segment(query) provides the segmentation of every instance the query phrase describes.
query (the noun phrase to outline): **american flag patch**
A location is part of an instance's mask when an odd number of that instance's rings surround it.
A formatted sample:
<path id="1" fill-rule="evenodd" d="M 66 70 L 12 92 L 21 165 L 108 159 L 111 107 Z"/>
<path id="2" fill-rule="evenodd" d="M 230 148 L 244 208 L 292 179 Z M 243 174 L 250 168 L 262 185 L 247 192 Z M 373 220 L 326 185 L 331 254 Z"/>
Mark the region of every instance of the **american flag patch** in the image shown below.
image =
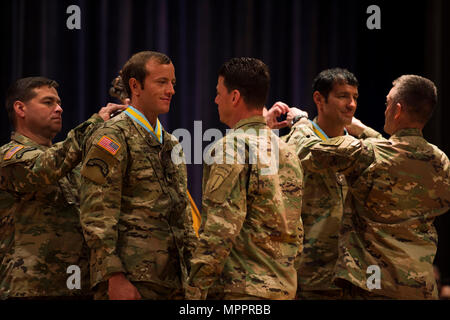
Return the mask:
<path id="1" fill-rule="evenodd" d="M 15 154 L 25 146 L 19 145 L 15 145 L 5 154 L 4 159 L 5 160 L 10 160 L 14 155 Z"/>
<path id="2" fill-rule="evenodd" d="M 97 144 L 98 145 L 113 155 L 115 155 L 120 148 L 121 147 L 120 144 L 111 139 L 106 136 L 103 136 L 99 141 Z"/>

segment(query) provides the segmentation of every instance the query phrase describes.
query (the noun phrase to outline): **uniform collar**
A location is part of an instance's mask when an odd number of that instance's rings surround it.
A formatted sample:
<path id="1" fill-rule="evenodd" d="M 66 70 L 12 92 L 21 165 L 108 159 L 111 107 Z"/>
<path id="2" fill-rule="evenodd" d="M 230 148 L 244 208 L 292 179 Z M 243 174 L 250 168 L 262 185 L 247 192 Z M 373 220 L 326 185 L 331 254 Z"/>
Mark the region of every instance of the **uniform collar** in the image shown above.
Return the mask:
<path id="1" fill-rule="evenodd" d="M 236 129 L 252 124 L 258 124 L 266 126 L 266 121 L 264 117 L 262 116 L 253 116 L 248 118 L 242 119 L 236 123 L 234 127 L 231 129 Z"/>
<path id="2" fill-rule="evenodd" d="M 27 146 L 36 147 L 40 149 L 46 149 L 50 147 L 42 145 L 41 145 L 37 143 L 33 140 L 19 133 L 15 132 L 14 131 L 11 135 L 11 140 L 20 144 Z"/>
<path id="3" fill-rule="evenodd" d="M 127 116 L 126 119 L 132 123 L 135 127 L 139 133 L 147 142 L 150 146 L 161 146 L 162 144 L 157 140 L 155 136 L 150 133 L 139 124 L 134 121 L 133 119 Z M 161 128 L 163 136 L 163 144 L 168 138 L 167 134 L 161 124 Z"/>
<path id="4" fill-rule="evenodd" d="M 148 120 L 145 115 L 135 108 L 133 106 L 129 105 L 127 109 L 123 112 L 133 120 L 133 121 L 141 126 L 148 132 L 161 144 L 163 143 L 163 129 L 158 118 L 156 118 L 156 123 L 154 129 L 153 127 Z"/>
<path id="5" fill-rule="evenodd" d="M 323 140 L 326 140 L 330 138 L 326 135 L 326 134 L 320 127 L 318 123 L 318 116 L 316 116 L 312 121 L 310 120 L 313 126 L 313 130 L 318 137 L 319 137 Z M 344 131 L 343 136 L 348 135 L 348 132 L 346 128 L 344 126 Z"/>
<path id="6" fill-rule="evenodd" d="M 391 137 L 395 137 L 412 136 L 418 136 L 423 137 L 423 134 L 421 130 L 416 128 L 408 128 L 406 129 L 401 129 L 394 133 Z"/>

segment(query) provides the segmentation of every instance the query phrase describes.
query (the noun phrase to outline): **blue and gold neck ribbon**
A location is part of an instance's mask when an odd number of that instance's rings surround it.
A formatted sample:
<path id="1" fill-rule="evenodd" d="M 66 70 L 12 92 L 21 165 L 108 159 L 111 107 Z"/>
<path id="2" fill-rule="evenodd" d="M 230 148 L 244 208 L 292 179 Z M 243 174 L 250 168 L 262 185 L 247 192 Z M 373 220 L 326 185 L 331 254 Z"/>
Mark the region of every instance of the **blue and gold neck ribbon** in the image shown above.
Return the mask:
<path id="1" fill-rule="evenodd" d="M 313 126 L 313 130 L 316 135 L 324 141 L 328 139 L 330 139 L 329 138 L 324 131 L 320 128 L 318 124 L 311 120 L 310 121 Z M 345 127 L 344 130 L 344 135 L 348 135 L 348 132 Z"/>
<path id="2" fill-rule="evenodd" d="M 163 143 L 163 139 L 162 128 L 158 118 L 156 120 L 156 128 L 154 129 L 145 116 L 139 111 L 133 107 L 132 106 L 128 106 L 128 107 L 124 112 L 133 120 L 140 125 L 156 138 L 159 143 L 161 144 Z"/>

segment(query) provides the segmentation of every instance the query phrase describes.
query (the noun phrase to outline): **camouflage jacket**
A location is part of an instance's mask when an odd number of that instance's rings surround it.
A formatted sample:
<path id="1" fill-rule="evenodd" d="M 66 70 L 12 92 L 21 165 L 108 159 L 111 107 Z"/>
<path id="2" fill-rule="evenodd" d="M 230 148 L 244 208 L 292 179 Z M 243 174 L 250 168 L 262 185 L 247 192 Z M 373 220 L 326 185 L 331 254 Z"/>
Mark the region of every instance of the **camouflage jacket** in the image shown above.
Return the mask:
<path id="1" fill-rule="evenodd" d="M 295 295 L 297 282 L 293 259 L 302 251 L 303 229 L 300 213 L 301 205 L 303 173 L 299 162 L 293 151 L 267 127 L 263 117 L 252 117 L 238 122 L 233 131 L 217 142 L 213 149 L 215 161 L 204 166 L 203 181 L 203 196 L 202 231 L 200 235 L 200 243 L 194 254 L 190 279 L 190 285 L 194 288 L 187 298 L 193 299 L 206 298 L 209 287 L 224 287 L 224 292 L 256 296 L 268 299 L 292 299 Z M 238 154 L 236 159 L 227 161 L 227 157 L 233 158 L 234 153 Z"/>
<path id="2" fill-rule="evenodd" d="M 437 299 L 437 293 L 432 264 L 435 256 L 437 244 L 437 235 L 433 223 L 435 217 L 446 212 L 450 205 L 450 170 L 448 157 L 435 146 L 427 143 L 419 129 L 405 129 L 397 131 L 389 140 L 373 138 L 358 140 L 351 137 L 339 137 L 322 142 L 314 138 L 308 126 L 300 125 L 296 131 L 304 145 L 311 145 L 311 139 L 316 141 L 307 160 L 302 163 L 312 170 L 319 170 L 324 167 L 331 167 L 345 174 L 351 189 L 353 210 L 345 212 L 339 240 L 339 256 L 336 268 L 336 278 L 346 280 L 361 288 L 387 297 L 403 299 Z M 378 288 L 373 289 L 372 269 L 375 265 L 382 272 Z"/>
<path id="3" fill-rule="evenodd" d="M 332 290 L 339 289 L 333 282 L 335 267 L 338 255 L 338 236 L 348 191 L 348 186 L 344 175 L 330 168 L 319 172 L 313 172 L 304 167 L 304 188 L 301 213 L 305 231 L 303 252 L 296 261 L 296 267 L 298 274 L 298 291 L 321 290 Z M 294 147 L 300 159 L 303 160 L 309 154 L 309 150 L 298 144 L 294 134 L 295 130 L 291 130 L 289 134 L 282 139 Z M 362 137 L 379 136 L 377 132 L 369 128 L 363 132 Z M 317 118 L 313 120 L 317 124 Z"/>
<path id="4" fill-rule="evenodd" d="M 81 160 L 81 146 L 86 135 L 93 129 L 91 124 L 104 121 L 96 115 L 71 131 L 65 141 L 56 144 L 50 148 L 38 144 L 26 137 L 17 133 L 12 135 L 12 141 L 0 148 L 0 184 L 1 188 L 0 225 L 0 298 L 17 297 L 83 295 L 89 293 L 87 247 L 84 242 L 79 219 L 79 201 L 78 190 L 80 183 L 79 170 L 72 170 Z M 67 286 L 68 273 L 67 268 L 72 265 L 78 265 L 81 270 L 81 290 L 69 290 Z"/>
<path id="5" fill-rule="evenodd" d="M 181 144 L 171 135 L 163 130 L 163 145 L 140 125 L 123 113 L 101 126 L 87 143 L 81 172 L 82 176 L 81 201 L 81 220 L 86 240 L 90 248 L 91 287 L 107 280 L 113 273 L 123 272 L 128 280 L 150 282 L 167 288 L 180 289 L 187 276 L 188 262 L 197 240 L 192 224 L 191 208 L 187 196 L 187 173 L 185 164 L 172 162 L 172 153 L 182 154 Z"/>

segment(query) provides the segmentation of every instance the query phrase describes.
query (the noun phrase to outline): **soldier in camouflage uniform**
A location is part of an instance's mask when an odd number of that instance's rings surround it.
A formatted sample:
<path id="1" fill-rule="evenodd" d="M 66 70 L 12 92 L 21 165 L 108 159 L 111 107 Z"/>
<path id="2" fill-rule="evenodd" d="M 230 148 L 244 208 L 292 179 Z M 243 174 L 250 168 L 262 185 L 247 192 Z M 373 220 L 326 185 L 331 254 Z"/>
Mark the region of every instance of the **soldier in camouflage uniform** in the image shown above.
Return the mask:
<path id="1" fill-rule="evenodd" d="M 101 116 L 96 115 L 70 132 L 66 140 L 52 146 L 52 140 L 61 128 L 61 103 L 56 89 L 58 85 L 55 81 L 40 77 L 31 77 L 17 80 L 8 91 L 6 105 L 11 124 L 15 129 L 10 142 L 0 148 L 0 237 L 0 298 L 36 298 L 69 296 L 89 294 L 88 278 L 87 255 L 87 248 L 83 240 L 79 218 L 79 203 L 78 190 L 80 178 L 79 170 L 72 170 L 81 160 L 81 146 L 85 138 L 97 123 L 103 122 L 116 107 L 102 108 Z M 81 290 L 69 290 L 66 282 L 69 276 L 66 269 L 72 265 L 77 265 L 81 270 Z"/>
<path id="2" fill-rule="evenodd" d="M 123 102 L 124 101 L 129 100 L 128 94 L 122 81 L 121 72 L 120 72 L 118 77 L 112 80 L 112 85 L 109 91 L 110 95 L 118 99 Z M 195 202 L 187 189 L 187 194 L 190 204 L 192 213 L 193 225 L 194 230 L 198 238 L 198 231 L 200 227 L 201 223 L 201 215 L 199 211 Z"/>
<path id="3" fill-rule="evenodd" d="M 338 255 L 338 236 L 344 209 L 351 210 L 348 197 L 348 188 L 345 176 L 330 169 L 319 172 L 313 172 L 304 167 L 304 187 L 302 209 L 302 218 L 305 232 L 303 252 L 296 261 L 298 277 L 297 299 L 340 299 L 343 294 L 342 290 L 333 283 L 334 270 Z M 311 121 L 315 136 L 323 140 L 333 137 L 348 134 L 344 127 L 350 124 L 357 107 L 358 89 L 358 82 L 355 76 L 346 69 L 335 68 L 322 71 L 314 80 L 313 87 L 313 99 L 319 115 Z M 277 122 L 276 117 L 289 111 L 289 107 L 281 102 L 276 102 L 266 114 L 267 123 L 272 128 L 278 128 L 292 124 L 290 118 L 282 122 Z M 308 154 L 308 150 L 295 145 L 299 159 L 303 160 Z M 364 132 L 365 135 L 378 135 L 369 129 Z M 284 141 L 290 141 L 292 132 L 283 138 Z"/>
<path id="4" fill-rule="evenodd" d="M 297 283 L 294 259 L 302 251 L 303 229 L 300 214 L 301 207 L 303 174 L 300 164 L 293 151 L 268 128 L 262 115 L 262 111 L 268 92 L 270 79 L 267 66 L 259 60 L 250 58 L 234 58 L 223 65 L 219 72 L 216 101 L 221 121 L 234 129 L 212 147 L 211 155 L 214 159 L 204 166 L 203 181 L 203 194 L 202 231 L 200 235 L 200 243 L 194 254 L 191 264 L 189 299 L 294 299 Z"/>
<path id="5" fill-rule="evenodd" d="M 173 64 L 166 55 L 156 52 L 145 51 L 133 55 L 122 69 L 121 77 L 132 104 L 122 113 L 100 127 L 87 143 L 82 165 L 81 220 L 85 238 L 90 248 L 91 286 L 95 289 L 95 299 L 177 299 L 183 297 L 183 285 L 187 277 L 189 259 L 196 242 L 189 202 L 186 192 L 187 184 L 186 165 L 180 160 L 184 157 L 178 140 L 163 129 L 157 115 L 168 113 L 175 86 L 175 73 Z"/>
<path id="6" fill-rule="evenodd" d="M 406 75 L 395 80 L 387 98 L 384 130 L 392 136 L 388 139 L 370 138 L 361 141 L 351 137 L 339 137 L 323 142 L 315 137 L 310 123 L 304 119 L 299 121 L 291 138 L 293 143 L 310 148 L 310 154 L 303 164 L 311 170 L 319 170 L 329 166 L 346 175 L 355 211 L 345 212 L 339 239 L 339 256 L 336 268 L 336 283 L 344 288 L 348 298 L 438 299 L 433 269 L 433 265 L 437 244 L 437 235 L 433 223 L 435 217 L 446 212 L 450 206 L 450 166 L 448 157 L 434 145 L 430 144 L 423 138 L 422 129 L 430 117 L 437 99 L 437 89 L 430 80 L 414 75 Z M 352 134 L 359 134 L 366 128 L 356 120 L 352 127 Z"/>

